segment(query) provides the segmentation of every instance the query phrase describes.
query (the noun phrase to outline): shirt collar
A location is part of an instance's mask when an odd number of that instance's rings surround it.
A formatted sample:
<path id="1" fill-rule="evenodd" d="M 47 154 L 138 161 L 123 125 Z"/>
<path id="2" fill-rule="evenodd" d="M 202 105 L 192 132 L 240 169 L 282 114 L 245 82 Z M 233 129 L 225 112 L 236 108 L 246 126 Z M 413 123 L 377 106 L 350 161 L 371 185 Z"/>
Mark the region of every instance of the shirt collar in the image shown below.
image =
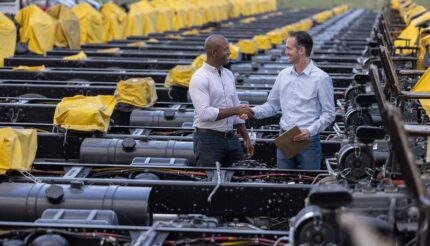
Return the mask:
<path id="1" fill-rule="evenodd" d="M 306 67 L 306 68 L 301 72 L 307 76 L 309 76 L 314 66 L 314 64 L 312 60 L 311 59 L 309 63 Z M 299 75 L 301 74 L 297 74 L 297 73 L 294 68 L 294 66 L 293 64 L 290 68 L 290 73 L 293 73 L 297 75 Z"/>
<path id="2" fill-rule="evenodd" d="M 218 68 L 215 67 L 210 65 L 206 62 L 203 63 L 203 68 L 209 70 L 209 71 L 218 73 Z M 223 67 L 221 66 L 219 70 L 222 71 Z"/>

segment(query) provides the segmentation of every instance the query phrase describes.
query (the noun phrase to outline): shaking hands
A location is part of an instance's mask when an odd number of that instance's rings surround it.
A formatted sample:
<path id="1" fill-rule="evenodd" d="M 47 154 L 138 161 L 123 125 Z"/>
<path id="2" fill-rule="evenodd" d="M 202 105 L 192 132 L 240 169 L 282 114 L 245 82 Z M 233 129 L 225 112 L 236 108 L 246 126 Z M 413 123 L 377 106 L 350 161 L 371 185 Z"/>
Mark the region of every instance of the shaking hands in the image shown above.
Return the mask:
<path id="1" fill-rule="evenodd" d="M 243 104 L 238 107 L 238 111 L 237 115 L 243 120 L 246 120 L 253 117 L 254 116 L 254 112 L 248 105 L 244 104 Z"/>

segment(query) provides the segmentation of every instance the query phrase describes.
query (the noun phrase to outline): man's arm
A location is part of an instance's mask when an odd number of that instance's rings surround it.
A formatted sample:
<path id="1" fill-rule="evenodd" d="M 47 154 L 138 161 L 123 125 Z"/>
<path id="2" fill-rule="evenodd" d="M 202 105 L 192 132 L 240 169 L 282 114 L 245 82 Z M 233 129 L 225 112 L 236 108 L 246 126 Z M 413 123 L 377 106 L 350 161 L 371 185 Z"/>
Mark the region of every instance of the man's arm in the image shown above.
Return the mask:
<path id="1" fill-rule="evenodd" d="M 251 158 L 254 154 L 254 148 L 247 132 L 247 130 L 245 124 L 237 124 L 233 126 L 237 129 L 237 130 L 239 134 L 240 134 L 244 141 L 244 145 L 246 150 L 246 157 L 247 159 Z"/>
<path id="2" fill-rule="evenodd" d="M 255 118 L 259 119 L 263 118 L 267 118 L 277 114 L 281 108 L 280 103 L 280 84 L 282 79 L 281 78 L 281 73 L 277 78 L 271 90 L 267 99 L 266 103 L 263 104 L 252 108 L 253 113 Z"/>
<path id="3" fill-rule="evenodd" d="M 246 114 L 252 117 L 252 112 L 248 107 L 244 108 L 239 106 L 235 107 L 227 108 L 217 108 L 210 106 L 210 96 L 208 88 L 209 87 L 208 80 L 200 76 L 193 76 L 190 82 L 189 93 L 198 118 L 202 121 L 209 122 L 213 122 L 219 120 L 221 120 L 234 115 L 239 115 Z"/>
<path id="4" fill-rule="evenodd" d="M 318 97 L 321 107 L 321 114 L 318 120 L 315 121 L 308 129 L 310 133 L 310 136 L 314 136 L 329 126 L 335 119 L 335 115 L 334 94 L 332 80 L 329 76 L 325 76 L 322 80 L 318 88 Z"/>

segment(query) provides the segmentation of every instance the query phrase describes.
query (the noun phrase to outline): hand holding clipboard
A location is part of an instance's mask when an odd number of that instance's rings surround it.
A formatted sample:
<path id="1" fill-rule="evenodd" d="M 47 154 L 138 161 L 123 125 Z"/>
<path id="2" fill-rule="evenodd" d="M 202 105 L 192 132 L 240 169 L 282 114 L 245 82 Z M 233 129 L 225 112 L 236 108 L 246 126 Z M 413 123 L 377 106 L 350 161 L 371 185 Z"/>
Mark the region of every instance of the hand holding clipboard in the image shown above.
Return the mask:
<path id="1" fill-rule="evenodd" d="M 274 142 L 275 144 L 287 158 L 291 158 L 309 146 L 310 142 L 308 136 L 307 138 L 308 133 L 303 132 L 296 126 L 291 129 L 290 130 L 285 132 L 275 139 Z"/>

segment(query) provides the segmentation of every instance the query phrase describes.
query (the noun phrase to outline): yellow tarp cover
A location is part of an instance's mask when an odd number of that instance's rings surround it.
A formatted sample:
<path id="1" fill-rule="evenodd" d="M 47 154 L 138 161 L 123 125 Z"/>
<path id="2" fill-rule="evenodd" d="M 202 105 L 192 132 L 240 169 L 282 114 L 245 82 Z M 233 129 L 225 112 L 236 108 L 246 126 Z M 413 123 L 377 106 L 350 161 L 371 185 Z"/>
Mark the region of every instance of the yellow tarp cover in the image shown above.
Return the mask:
<path id="1" fill-rule="evenodd" d="M 312 16 L 316 21 L 316 22 L 320 24 L 324 22 L 330 18 L 334 16 L 333 15 L 332 11 L 324 11 Z"/>
<path id="2" fill-rule="evenodd" d="M 268 36 L 268 37 L 271 43 L 275 45 L 278 45 L 282 43 L 284 38 L 281 31 L 277 30 L 273 31 L 271 31 L 265 34 Z"/>
<path id="3" fill-rule="evenodd" d="M 177 34 L 171 34 L 164 36 L 169 39 L 174 39 L 178 40 L 183 38 L 181 35 Z"/>
<path id="4" fill-rule="evenodd" d="M 126 46 L 131 47 L 143 47 L 147 44 L 143 41 L 139 41 L 135 42 L 132 42 L 127 44 Z"/>
<path id="5" fill-rule="evenodd" d="M 341 6 L 334 8 L 333 11 L 335 14 L 335 15 L 339 15 L 345 12 L 349 9 L 349 6 L 347 5 L 341 5 Z"/>
<path id="6" fill-rule="evenodd" d="M 241 23 L 248 24 L 256 21 L 256 18 L 254 17 L 251 17 L 243 19 L 239 22 Z"/>
<path id="7" fill-rule="evenodd" d="M 0 67 L 4 67 L 4 58 L 0 56 Z"/>
<path id="8" fill-rule="evenodd" d="M 174 31 L 184 27 L 187 28 L 194 26 L 199 26 L 205 23 L 204 22 L 203 9 L 197 5 L 193 4 L 187 0 L 180 1 L 174 0 L 166 0 L 166 4 L 167 4 L 175 10 L 175 16 L 173 21 Z"/>
<path id="9" fill-rule="evenodd" d="M 138 5 L 134 3 L 129 5 L 129 10 L 126 17 L 127 19 L 126 24 L 124 30 L 124 35 L 125 37 L 134 36 L 143 36 L 144 34 L 144 22 L 145 20 L 144 11 L 139 8 L 139 5 Z"/>
<path id="10" fill-rule="evenodd" d="M 400 6 L 400 4 L 398 0 L 391 0 L 391 8 L 395 10 L 398 10 Z"/>
<path id="11" fill-rule="evenodd" d="M 238 46 L 231 43 L 229 44 L 229 48 L 230 54 L 229 59 L 233 60 L 237 60 L 239 57 L 239 52 L 240 54 L 239 48 Z"/>
<path id="12" fill-rule="evenodd" d="M 411 18 L 415 16 L 416 15 L 421 14 L 427 11 L 423 6 L 419 5 L 416 6 L 406 11 L 405 16 L 404 14 L 404 19 L 405 23 L 409 24 L 411 20 Z"/>
<path id="13" fill-rule="evenodd" d="M 80 3 L 73 7 L 72 10 L 79 19 L 80 23 L 80 34 L 81 44 L 92 43 L 98 43 L 102 42 L 103 32 L 103 20 L 102 15 L 93 8 L 87 3 Z"/>
<path id="14" fill-rule="evenodd" d="M 103 18 L 103 34 L 102 38 L 103 42 L 114 40 L 120 40 L 125 39 L 125 31 L 127 19 L 127 13 L 119 7 L 119 6 L 112 2 L 107 2 L 109 3 L 104 4 L 100 10 L 100 12 Z"/>
<path id="15" fill-rule="evenodd" d="M 412 91 L 417 92 L 430 92 L 430 68 L 427 68 L 427 70 L 425 72 L 421 77 L 416 83 L 414 87 L 413 86 Z M 430 116 L 430 99 L 420 99 L 419 101 L 425 110 L 427 115 Z"/>
<path id="16" fill-rule="evenodd" d="M 80 95 L 77 95 L 73 97 L 65 97 L 56 107 L 54 117 L 54 125 L 60 125 L 62 128 L 80 131 L 94 131 L 107 132 L 109 125 L 111 116 L 115 106 L 115 97 L 110 95 L 103 95 L 88 97 Z"/>
<path id="17" fill-rule="evenodd" d="M 165 1 L 154 0 L 150 2 L 150 3 L 157 12 L 156 31 L 156 32 L 161 33 L 166 32 L 164 31 L 169 31 L 173 30 L 173 26 L 174 10 L 170 7 L 163 2 Z M 143 1 L 145 0 L 140 0 Z"/>
<path id="18" fill-rule="evenodd" d="M 32 129 L 13 129 L 8 127 L 6 128 L 0 128 L 0 174 L 4 174 L 7 170 L 29 171 L 31 170 L 32 164 L 35 158 L 37 149 L 37 134 L 36 130 Z"/>
<path id="19" fill-rule="evenodd" d="M 78 54 L 74 55 L 67 56 L 63 57 L 63 60 L 83 60 L 87 59 L 87 55 L 82 51 L 81 50 Z"/>
<path id="20" fill-rule="evenodd" d="M 43 65 L 39 66 L 23 66 L 13 67 L 12 70 L 19 71 L 42 71 L 46 70 L 45 66 Z"/>
<path id="21" fill-rule="evenodd" d="M 150 77 L 145 78 L 133 78 L 119 81 L 114 95 L 117 103 L 122 103 L 139 107 L 149 107 L 153 105 L 158 99 L 157 95 L 154 80 Z"/>
<path id="22" fill-rule="evenodd" d="M 166 77 L 164 85 L 166 88 L 170 88 L 173 85 L 181 85 L 187 87 L 189 87 L 189 83 L 192 76 L 195 71 L 194 67 L 191 65 L 176 65 L 174 68 L 169 71 L 167 76 Z"/>
<path id="23" fill-rule="evenodd" d="M 197 56 L 194 60 L 191 65 L 196 69 L 196 70 L 202 66 L 207 59 L 207 58 L 206 54 L 202 54 L 198 56 Z"/>
<path id="24" fill-rule="evenodd" d="M 253 39 L 257 45 L 258 49 L 267 50 L 272 48 L 272 45 L 270 40 L 268 36 L 264 35 L 255 35 L 253 38 Z"/>
<path id="25" fill-rule="evenodd" d="M 50 8 L 47 12 L 55 21 L 55 39 L 54 44 L 58 47 L 67 47 L 73 49 L 80 49 L 81 45 L 80 44 L 80 23 L 78 18 L 71 9 L 63 5 L 59 4 L 54 6 Z"/>
<path id="26" fill-rule="evenodd" d="M 20 36 L 20 41 L 24 43 L 28 43 L 29 50 L 33 52 L 38 54 L 45 55 L 47 51 L 52 49 L 54 44 L 55 32 L 55 24 L 53 18 L 47 14 L 35 5 L 32 5 L 19 10 L 15 17 L 16 20 L 20 26 L 19 32 Z"/>
<path id="27" fill-rule="evenodd" d="M 239 40 L 238 44 L 237 44 L 239 48 L 240 52 L 240 53 L 244 54 L 248 54 L 252 55 L 257 53 L 258 49 L 258 47 L 255 41 L 253 40 L 247 39 L 249 40 L 245 40 L 241 39 L 243 40 Z"/>
<path id="28" fill-rule="evenodd" d="M 181 33 L 182 35 L 187 36 L 195 36 L 199 35 L 199 30 L 195 29 L 193 29 L 191 30 L 185 31 Z"/>
<path id="29" fill-rule="evenodd" d="M 420 39 L 420 50 L 417 62 L 417 69 L 424 69 L 423 63 L 424 61 L 425 56 L 429 54 L 428 53 L 430 48 L 430 33 L 429 35 L 425 36 Z M 429 29 L 428 27 L 427 29 Z"/>
<path id="30" fill-rule="evenodd" d="M 427 13 L 415 19 L 403 30 L 399 36 L 399 38 L 405 39 L 409 39 L 410 41 L 410 46 L 416 46 L 416 42 L 419 34 L 419 29 L 415 26 L 430 19 L 430 12 Z M 402 40 L 396 40 L 394 44 L 395 46 L 399 47 L 406 46 L 406 42 Z M 403 50 L 403 54 L 410 54 L 413 52 L 410 50 Z M 400 53 L 399 49 L 396 53 Z"/>
<path id="31" fill-rule="evenodd" d="M 95 51 L 98 53 L 113 54 L 118 53 L 120 52 L 120 48 L 115 47 L 115 48 L 99 49 Z"/>
<path id="32" fill-rule="evenodd" d="M 209 33 L 213 31 L 215 29 L 212 27 L 211 27 L 204 29 L 200 30 L 201 33 Z"/>
<path id="33" fill-rule="evenodd" d="M 150 3 L 144 0 L 132 4 L 138 9 L 143 12 L 144 21 L 143 22 L 143 35 L 148 35 L 148 34 L 156 32 L 157 14 L 157 12 Z"/>
<path id="34" fill-rule="evenodd" d="M 146 41 L 149 43 L 159 43 L 159 41 L 158 40 L 154 38 L 150 38 L 150 39 Z"/>
<path id="35" fill-rule="evenodd" d="M 0 11 L 0 38 L 1 42 L 0 49 L 0 67 L 4 66 L 3 65 L 3 58 L 5 58 L 13 56 L 15 51 L 17 32 L 16 33 L 16 28 L 12 20 L 11 20 L 2 13 Z"/>

